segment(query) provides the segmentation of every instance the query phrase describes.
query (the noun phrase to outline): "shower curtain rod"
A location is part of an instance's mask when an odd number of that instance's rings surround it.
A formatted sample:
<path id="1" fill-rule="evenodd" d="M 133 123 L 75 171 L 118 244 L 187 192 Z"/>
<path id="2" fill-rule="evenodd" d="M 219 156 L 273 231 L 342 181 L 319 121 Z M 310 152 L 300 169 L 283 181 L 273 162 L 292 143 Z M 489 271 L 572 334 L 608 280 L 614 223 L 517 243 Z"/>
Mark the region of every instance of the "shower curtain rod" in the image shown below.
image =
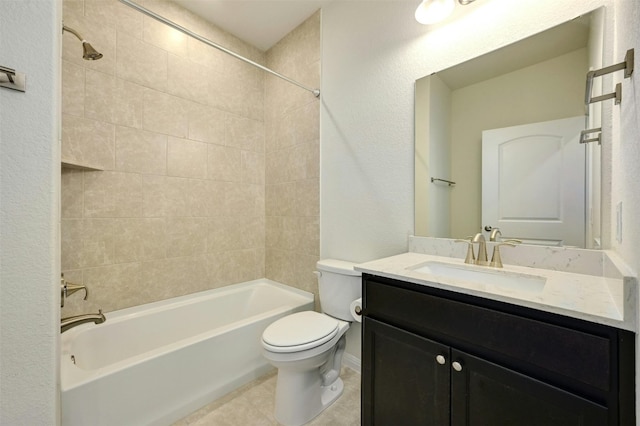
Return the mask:
<path id="1" fill-rule="evenodd" d="M 175 29 L 208 45 L 232 56 L 242 61 L 269 73 L 314 94 L 315 98 L 320 96 L 320 90 L 308 87 L 294 80 L 240 55 L 181 26 L 130 0 L 118 0 L 122 3 L 146 15 Z"/>

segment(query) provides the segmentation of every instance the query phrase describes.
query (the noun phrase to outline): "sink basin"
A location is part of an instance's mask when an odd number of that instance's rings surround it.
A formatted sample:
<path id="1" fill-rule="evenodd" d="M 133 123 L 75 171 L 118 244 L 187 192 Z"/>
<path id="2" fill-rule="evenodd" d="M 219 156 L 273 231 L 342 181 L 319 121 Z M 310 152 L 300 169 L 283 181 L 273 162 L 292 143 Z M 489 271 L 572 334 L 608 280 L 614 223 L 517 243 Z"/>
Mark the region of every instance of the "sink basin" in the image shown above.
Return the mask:
<path id="1" fill-rule="evenodd" d="M 407 268 L 415 272 L 438 277 L 460 280 L 491 287 L 497 287 L 514 290 L 530 292 L 541 292 L 546 282 L 545 277 L 495 269 L 490 269 L 485 267 L 460 264 L 452 264 L 433 261 L 429 261 Z"/>

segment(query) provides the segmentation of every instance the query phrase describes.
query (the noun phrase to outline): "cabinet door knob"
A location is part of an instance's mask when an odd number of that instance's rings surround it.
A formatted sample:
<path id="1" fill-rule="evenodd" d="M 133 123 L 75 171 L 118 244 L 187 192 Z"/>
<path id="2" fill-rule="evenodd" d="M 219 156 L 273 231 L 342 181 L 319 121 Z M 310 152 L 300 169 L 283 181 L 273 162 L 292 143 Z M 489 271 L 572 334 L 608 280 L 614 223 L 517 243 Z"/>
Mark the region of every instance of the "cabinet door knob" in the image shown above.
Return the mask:
<path id="1" fill-rule="evenodd" d="M 454 370 L 459 372 L 462 371 L 463 368 L 462 365 L 458 362 L 457 361 L 452 363 L 452 366 Z"/>
<path id="2" fill-rule="evenodd" d="M 446 362 L 446 358 L 442 355 L 437 355 L 436 358 L 437 363 L 441 365 L 444 365 Z"/>

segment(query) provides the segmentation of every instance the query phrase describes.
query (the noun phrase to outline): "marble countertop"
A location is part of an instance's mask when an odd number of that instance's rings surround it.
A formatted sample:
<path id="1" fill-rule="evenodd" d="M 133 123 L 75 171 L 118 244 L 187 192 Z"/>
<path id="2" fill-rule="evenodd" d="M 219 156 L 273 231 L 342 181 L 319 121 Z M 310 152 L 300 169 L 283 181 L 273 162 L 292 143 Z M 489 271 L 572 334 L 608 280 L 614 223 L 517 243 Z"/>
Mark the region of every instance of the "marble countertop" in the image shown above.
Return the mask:
<path id="1" fill-rule="evenodd" d="M 505 264 L 502 269 L 464 264 L 463 259 L 412 252 L 406 253 L 356 265 L 355 269 L 364 273 L 406 281 L 418 284 L 490 299 L 559 314 L 636 332 L 635 310 L 636 292 L 635 278 L 623 276 L 616 278 Z M 545 278 L 543 290 L 517 289 L 510 288 L 506 285 L 498 286 L 477 283 L 466 280 L 416 271 L 412 269 L 426 262 L 445 263 L 454 267 L 501 274 L 524 274 Z"/>

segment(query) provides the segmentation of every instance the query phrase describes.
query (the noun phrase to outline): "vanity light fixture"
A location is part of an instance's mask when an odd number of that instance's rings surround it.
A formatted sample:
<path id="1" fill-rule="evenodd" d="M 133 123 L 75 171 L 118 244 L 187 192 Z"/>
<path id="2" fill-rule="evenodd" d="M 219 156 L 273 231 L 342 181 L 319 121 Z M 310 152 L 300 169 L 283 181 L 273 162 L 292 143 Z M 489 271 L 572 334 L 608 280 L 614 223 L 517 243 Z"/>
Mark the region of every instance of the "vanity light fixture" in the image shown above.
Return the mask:
<path id="1" fill-rule="evenodd" d="M 434 24 L 442 21 L 448 17 L 453 12 L 455 5 L 455 0 L 423 0 L 416 10 L 415 17 L 418 22 L 425 25 Z M 475 0 L 458 0 L 458 4 L 465 5 L 469 4 Z"/>

